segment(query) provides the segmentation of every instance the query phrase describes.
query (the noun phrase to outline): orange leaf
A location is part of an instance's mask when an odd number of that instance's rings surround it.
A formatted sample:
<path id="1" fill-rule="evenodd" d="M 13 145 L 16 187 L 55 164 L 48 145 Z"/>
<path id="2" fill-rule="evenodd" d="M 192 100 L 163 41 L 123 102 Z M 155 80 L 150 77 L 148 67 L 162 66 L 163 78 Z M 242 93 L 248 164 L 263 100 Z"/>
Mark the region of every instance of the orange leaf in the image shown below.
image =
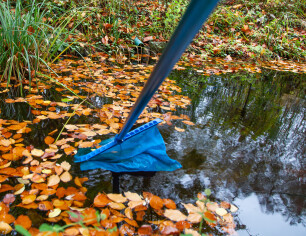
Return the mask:
<path id="1" fill-rule="evenodd" d="M 54 138 L 50 136 L 47 136 L 47 138 L 46 136 L 44 140 L 47 145 L 52 144 L 54 142 Z"/>
<path id="2" fill-rule="evenodd" d="M 131 220 L 127 218 L 123 219 L 129 224 L 135 227 L 139 227 L 136 221 L 135 220 Z"/>
<path id="3" fill-rule="evenodd" d="M 153 195 L 151 199 L 150 200 L 150 206 L 154 209 L 158 209 L 156 210 L 162 209 L 163 205 L 164 205 L 163 201 L 160 197 Z"/>
<path id="4" fill-rule="evenodd" d="M 13 190 L 15 189 L 11 186 L 7 184 L 2 184 L 0 188 L 0 193 L 12 190 Z"/>
<path id="5" fill-rule="evenodd" d="M 32 221 L 30 219 L 27 215 L 19 215 L 16 220 L 14 224 L 16 225 L 20 225 L 24 227 L 25 229 L 29 229 L 32 225 Z"/>
<path id="6" fill-rule="evenodd" d="M 93 224 L 97 222 L 96 210 L 92 208 L 86 208 L 82 213 L 82 214 L 84 217 L 83 222 L 87 225 Z"/>
<path id="7" fill-rule="evenodd" d="M 187 221 L 179 221 L 177 222 L 176 223 L 176 228 L 180 230 L 180 231 L 184 231 L 182 230 L 190 228 L 192 227 L 192 224 Z"/>
<path id="8" fill-rule="evenodd" d="M 31 203 L 35 201 L 36 197 L 36 195 L 32 194 L 28 195 L 26 195 L 26 196 L 22 198 L 22 204 L 26 205 Z"/>
<path id="9" fill-rule="evenodd" d="M 176 209 L 176 205 L 174 201 L 170 199 L 163 199 L 164 205 L 169 209 Z"/>
<path id="10" fill-rule="evenodd" d="M 151 226 L 149 225 L 142 225 L 138 230 L 138 235 L 140 236 L 151 235 L 153 234 L 153 230 Z"/>
<path id="11" fill-rule="evenodd" d="M 140 211 L 136 212 L 136 220 L 139 221 L 143 221 L 143 217 L 145 216 L 145 211 Z"/>
<path id="12" fill-rule="evenodd" d="M 12 215 L 5 212 L 1 212 L 0 217 L 0 221 L 2 221 L 6 223 L 10 224 L 15 221 L 14 215 L 13 217 Z"/>
<path id="13" fill-rule="evenodd" d="M 126 235 L 131 236 L 135 234 L 135 228 L 127 224 L 123 224 L 120 228 L 119 231 L 121 236 L 122 235 Z"/>
<path id="14" fill-rule="evenodd" d="M 130 219 L 131 220 L 133 220 L 133 214 L 131 208 L 126 208 L 124 214 L 125 212 L 126 217 Z"/>
<path id="15" fill-rule="evenodd" d="M 53 204 L 49 201 L 43 201 L 38 204 L 38 208 L 43 211 L 52 210 L 53 210 Z"/>
<path id="16" fill-rule="evenodd" d="M 99 207 L 104 207 L 109 203 L 112 201 L 104 194 L 99 193 L 95 198 L 94 201 L 94 206 Z"/>

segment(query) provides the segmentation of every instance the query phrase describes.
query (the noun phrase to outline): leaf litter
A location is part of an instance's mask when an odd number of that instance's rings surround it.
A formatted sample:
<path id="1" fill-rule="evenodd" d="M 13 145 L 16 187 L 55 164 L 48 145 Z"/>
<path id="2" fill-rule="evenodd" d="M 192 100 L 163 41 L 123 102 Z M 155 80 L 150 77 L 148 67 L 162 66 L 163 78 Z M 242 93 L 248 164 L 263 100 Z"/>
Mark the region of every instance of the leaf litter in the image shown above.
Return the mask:
<path id="1" fill-rule="evenodd" d="M 55 72 L 60 72 L 63 68 L 72 73 L 68 76 L 62 75 L 56 79 L 79 95 L 73 96 L 61 88 L 54 85 L 47 85 L 37 80 L 38 89 L 49 89 L 54 87 L 56 91 L 61 91 L 69 100 L 50 101 L 33 89 L 26 97 L 6 98 L 5 103 L 22 103 L 30 105 L 32 119 L 25 121 L 20 121 L 0 118 L 0 177 L 1 183 L 0 192 L 4 193 L 2 200 L 0 214 L 1 232 L 10 233 L 14 224 L 20 224 L 31 232 L 38 231 L 32 226 L 31 219 L 26 215 L 13 216 L 9 214 L 11 207 L 19 207 L 27 209 L 33 209 L 44 215 L 45 221 L 55 223 L 64 221 L 67 225 L 74 222 L 68 213 L 73 210 L 84 221 L 90 232 L 95 232 L 98 228 L 103 231 L 117 227 L 121 234 L 169 234 L 193 232 L 203 219 L 211 228 L 220 228 L 224 232 L 231 234 L 235 231 L 235 224 L 234 215 L 238 208 L 228 202 L 207 202 L 200 193 L 197 202 L 177 205 L 172 199 L 163 199 L 151 193 L 146 192 L 142 194 L 127 192 L 123 194 L 99 193 L 94 199 L 92 203 L 88 205 L 87 188 L 83 186 L 87 179 L 72 176 L 70 172 L 73 156 L 78 148 L 98 148 L 100 142 L 104 135 L 118 134 L 144 84 L 152 71 L 152 65 L 139 65 L 127 64 L 122 67 L 110 66 L 105 60 L 114 61 L 103 53 L 103 60 L 98 62 L 85 57 L 86 62 L 78 60 L 65 59 L 56 64 L 50 65 Z M 189 98 L 180 94 L 181 90 L 174 81 L 167 78 L 141 115 L 137 123 L 145 123 L 156 118 L 164 119 L 163 125 L 174 125 L 173 129 L 179 132 L 183 132 L 191 125 L 195 125 L 187 115 L 175 115 L 176 110 L 187 108 L 191 103 Z M 253 73 L 260 73 L 262 67 L 277 69 L 291 70 L 297 73 L 302 72 L 298 65 L 282 63 L 282 68 L 277 63 L 271 62 L 261 65 L 243 65 L 230 60 L 222 61 L 216 58 L 204 68 L 193 61 L 201 61 L 194 55 L 189 62 L 179 62 L 176 66 L 177 70 L 185 69 L 186 66 L 193 66 L 197 73 L 206 75 L 236 72 L 240 70 L 246 70 Z M 28 144 L 26 140 L 37 124 L 47 121 L 58 120 L 63 123 L 71 117 L 95 117 L 94 122 L 71 124 L 66 124 L 63 131 L 58 138 L 61 128 L 53 129 L 41 139 L 42 143 L 37 147 Z M 111 103 L 104 103 L 98 108 L 88 105 L 77 103 L 80 97 L 93 101 L 97 98 L 105 98 L 110 99 Z M 80 225 L 68 227 L 66 232 L 85 234 L 84 229 Z M 147 221 L 146 214 L 156 214 L 157 221 Z M 98 221 L 96 211 L 107 217 Z M 216 65 L 215 61 L 222 62 L 222 67 Z M 97 53 L 95 57 L 99 58 L 102 54 Z M 92 69 L 93 73 L 88 69 L 88 65 Z M 77 68 L 71 65 L 77 63 Z M 15 182 L 20 178 L 22 182 Z M 4 83 L 0 86 L 5 88 Z"/>

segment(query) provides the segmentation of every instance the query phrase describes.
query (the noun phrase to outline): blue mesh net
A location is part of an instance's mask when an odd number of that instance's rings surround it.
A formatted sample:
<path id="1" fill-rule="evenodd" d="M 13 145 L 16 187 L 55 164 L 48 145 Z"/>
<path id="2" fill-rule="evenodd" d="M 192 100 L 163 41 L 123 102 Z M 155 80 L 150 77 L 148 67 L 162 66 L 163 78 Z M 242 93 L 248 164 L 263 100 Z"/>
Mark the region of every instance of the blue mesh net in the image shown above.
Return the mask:
<path id="1" fill-rule="evenodd" d="M 80 164 L 81 170 L 87 170 L 100 168 L 114 172 L 128 172 L 151 171 L 173 171 L 182 167 L 180 163 L 172 159 L 167 155 L 164 141 L 157 127 L 155 126 L 143 131 L 119 144 L 116 145 L 98 154 L 98 149 L 93 152 L 88 148 L 79 150 L 75 157 L 75 162 L 81 162 Z M 100 145 L 104 145 L 107 143 L 113 142 L 113 138 L 100 143 Z"/>

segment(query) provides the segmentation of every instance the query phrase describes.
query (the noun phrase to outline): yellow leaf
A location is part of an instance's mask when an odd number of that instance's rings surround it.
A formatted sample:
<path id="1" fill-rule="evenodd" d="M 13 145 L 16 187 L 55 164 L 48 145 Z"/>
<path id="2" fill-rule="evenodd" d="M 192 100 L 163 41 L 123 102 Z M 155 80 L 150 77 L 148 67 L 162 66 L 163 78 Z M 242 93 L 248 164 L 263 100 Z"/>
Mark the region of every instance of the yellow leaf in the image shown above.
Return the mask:
<path id="1" fill-rule="evenodd" d="M 48 215 L 49 218 L 53 218 L 57 216 L 61 213 L 61 210 L 58 208 L 54 208 L 56 209 L 51 210 Z"/>
<path id="2" fill-rule="evenodd" d="M 11 226 L 8 224 L 2 221 L 0 223 L 0 233 L 3 234 L 7 234 L 11 232 L 13 230 Z"/>

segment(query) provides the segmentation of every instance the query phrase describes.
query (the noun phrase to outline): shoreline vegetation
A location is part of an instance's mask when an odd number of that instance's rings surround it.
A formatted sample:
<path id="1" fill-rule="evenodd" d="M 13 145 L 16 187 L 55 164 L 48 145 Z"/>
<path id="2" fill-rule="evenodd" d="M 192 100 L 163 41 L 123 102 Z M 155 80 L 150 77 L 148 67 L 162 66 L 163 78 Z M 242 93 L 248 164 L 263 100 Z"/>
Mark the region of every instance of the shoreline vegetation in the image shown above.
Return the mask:
<path id="1" fill-rule="evenodd" d="M 99 52 L 103 52 L 121 59 L 130 58 L 137 54 L 159 55 L 167 42 L 180 19 L 188 3 L 188 0 L 165 0 L 143 1 L 132 0 L 126 1 L 104 0 L 100 1 L 94 0 L 89 1 L 79 0 L 70 1 L 64 0 L 45 1 L 11 0 L 12 1 L 1 1 L 0 26 L 0 71 L 1 79 L 10 84 L 11 77 L 16 78 L 20 83 L 25 76 L 31 81 L 36 72 L 42 67 L 49 67 L 50 63 L 55 62 L 61 55 L 70 54 L 82 58 Z M 305 5 L 301 1 L 259 0 L 246 1 L 242 0 L 227 0 L 220 2 L 189 47 L 183 58 L 197 57 L 204 61 L 210 58 L 223 58 L 227 60 L 270 61 L 280 61 L 289 60 L 298 63 L 305 63 L 306 55 L 305 45 L 306 37 Z"/>

